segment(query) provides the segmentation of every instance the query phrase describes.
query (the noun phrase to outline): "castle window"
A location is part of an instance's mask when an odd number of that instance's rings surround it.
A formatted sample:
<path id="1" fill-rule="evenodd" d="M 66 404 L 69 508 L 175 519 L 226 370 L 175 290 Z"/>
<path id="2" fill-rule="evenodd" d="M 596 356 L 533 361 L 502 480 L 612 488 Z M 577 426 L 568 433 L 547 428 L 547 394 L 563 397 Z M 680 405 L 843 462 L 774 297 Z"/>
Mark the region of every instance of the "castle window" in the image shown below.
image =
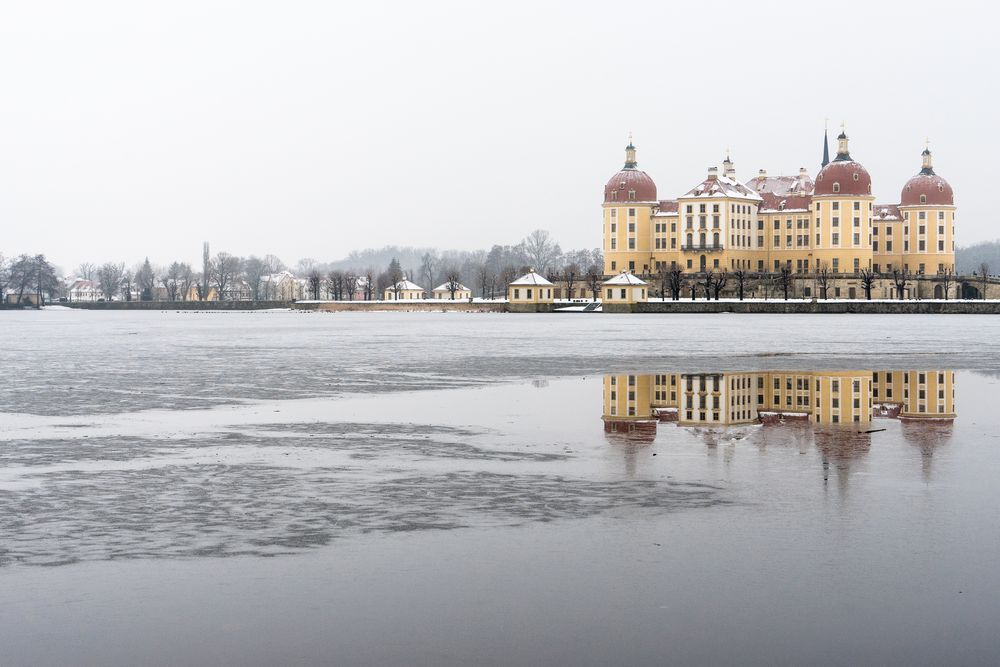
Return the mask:
<path id="1" fill-rule="evenodd" d="M 616 233 L 616 229 L 617 227 L 616 223 L 612 222 L 610 226 L 610 229 L 611 233 Z"/>
<path id="2" fill-rule="evenodd" d="M 636 209 L 634 208 L 629 208 L 628 211 L 628 216 L 631 217 L 635 217 L 636 213 Z"/>
<path id="3" fill-rule="evenodd" d="M 610 217 L 612 218 L 616 218 L 617 216 L 617 210 L 616 208 L 612 208 L 611 210 L 610 208 Z"/>
<path id="4" fill-rule="evenodd" d="M 840 191 L 840 184 L 836 181 L 833 185 L 832 191 L 835 193 L 839 193 Z"/>
<path id="5" fill-rule="evenodd" d="M 854 210 L 860 210 L 860 203 L 859 201 L 855 201 L 853 205 Z"/>

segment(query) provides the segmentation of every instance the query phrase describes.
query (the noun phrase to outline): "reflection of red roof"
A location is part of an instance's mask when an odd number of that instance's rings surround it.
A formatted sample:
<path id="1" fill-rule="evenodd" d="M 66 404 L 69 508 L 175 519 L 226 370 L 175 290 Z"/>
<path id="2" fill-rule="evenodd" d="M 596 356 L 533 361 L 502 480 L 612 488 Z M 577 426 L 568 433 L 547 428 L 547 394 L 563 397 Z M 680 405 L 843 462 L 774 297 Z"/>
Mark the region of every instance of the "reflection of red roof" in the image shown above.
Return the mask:
<path id="1" fill-rule="evenodd" d="M 954 197 L 952 188 L 945 179 L 933 173 L 927 174 L 921 173 L 912 177 L 904 186 L 901 193 L 901 206 L 940 205 L 950 206 L 954 204 Z M 925 201 L 920 201 L 921 195 L 925 195 Z"/>
<path id="2" fill-rule="evenodd" d="M 604 203 L 637 201 L 648 202 L 657 200 L 656 187 L 652 179 L 643 171 L 633 168 L 627 168 L 621 170 L 609 180 L 604 189 Z M 613 199 L 612 193 L 617 193 Z M 634 192 L 634 197 L 629 195 Z"/>
<path id="3" fill-rule="evenodd" d="M 838 159 L 823 167 L 815 179 L 815 195 L 837 195 L 860 196 L 870 195 L 872 190 L 871 177 L 865 168 L 859 163 L 851 159 L 843 160 Z M 835 192 L 835 184 L 839 184 L 839 190 Z"/>
<path id="4" fill-rule="evenodd" d="M 604 429 L 606 437 L 611 440 L 619 440 L 636 444 L 649 444 L 655 440 L 657 429 L 657 420 L 620 420 L 605 418 L 604 423 Z"/>

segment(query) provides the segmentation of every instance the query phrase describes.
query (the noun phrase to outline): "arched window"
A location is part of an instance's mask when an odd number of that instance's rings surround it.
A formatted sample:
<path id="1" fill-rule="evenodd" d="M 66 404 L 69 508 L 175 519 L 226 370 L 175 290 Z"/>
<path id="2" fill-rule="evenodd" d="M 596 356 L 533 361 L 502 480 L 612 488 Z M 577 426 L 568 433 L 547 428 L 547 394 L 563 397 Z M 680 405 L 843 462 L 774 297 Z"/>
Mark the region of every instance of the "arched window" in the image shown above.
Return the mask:
<path id="1" fill-rule="evenodd" d="M 835 193 L 839 193 L 840 191 L 840 186 L 839 182 L 835 182 L 832 187 L 832 191 Z"/>
<path id="2" fill-rule="evenodd" d="M 720 234 L 716 231 L 713 235 L 713 244 L 716 248 L 720 246 Z"/>
<path id="3" fill-rule="evenodd" d="M 706 243 L 706 233 L 702 232 L 700 235 L 700 244 L 703 248 L 704 247 Z"/>
<path id="4" fill-rule="evenodd" d="M 686 245 L 690 248 L 693 244 L 693 234 L 689 233 L 687 235 L 687 241 Z"/>

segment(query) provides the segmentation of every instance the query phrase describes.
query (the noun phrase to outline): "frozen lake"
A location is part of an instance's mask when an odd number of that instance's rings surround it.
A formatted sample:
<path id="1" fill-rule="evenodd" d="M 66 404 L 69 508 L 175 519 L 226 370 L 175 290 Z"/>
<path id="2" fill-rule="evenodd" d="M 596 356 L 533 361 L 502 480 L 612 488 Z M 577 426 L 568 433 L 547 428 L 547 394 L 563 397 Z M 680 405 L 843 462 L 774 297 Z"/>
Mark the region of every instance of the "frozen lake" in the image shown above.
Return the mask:
<path id="1" fill-rule="evenodd" d="M 1000 318 L 989 316 L 652 316 L 419 313 L 142 313 L 53 311 L 0 313 L 0 632 L 0 664 L 376 664 L 380 665 L 555 664 L 995 664 L 1000 621 L 1000 520 L 996 482 L 1000 475 Z M 683 405 L 685 387 L 706 379 L 709 401 Z M 712 382 L 722 389 L 721 421 L 712 422 Z"/>

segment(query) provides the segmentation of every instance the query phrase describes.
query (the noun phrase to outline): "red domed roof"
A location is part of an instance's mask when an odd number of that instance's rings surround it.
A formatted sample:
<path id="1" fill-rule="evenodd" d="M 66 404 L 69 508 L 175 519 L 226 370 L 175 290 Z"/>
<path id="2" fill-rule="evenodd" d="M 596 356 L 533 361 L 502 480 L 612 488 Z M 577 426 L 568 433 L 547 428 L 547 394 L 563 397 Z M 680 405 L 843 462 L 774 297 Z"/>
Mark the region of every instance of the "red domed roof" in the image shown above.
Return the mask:
<path id="1" fill-rule="evenodd" d="M 927 175 L 919 174 L 910 179 L 905 185 L 901 194 L 901 206 L 935 205 L 953 205 L 954 199 L 952 187 L 941 177 L 934 174 Z"/>
<path id="2" fill-rule="evenodd" d="M 635 168 L 625 168 L 620 171 L 609 180 L 604 190 L 604 199 L 605 203 L 614 202 L 641 201 L 657 201 L 657 192 L 655 184 L 651 178 L 644 172 Z"/>
<path id="3" fill-rule="evenodd" d="M 645 172 L 637 169 L 637 163 L 635 158 L 636 148 L 630 141 L 626 149 L 626 160 L 623 169 L 613 176 L 606 185 L 604 191 L 604 202 L 657 202 L 657 195 L 655 183 Z"/>
<path id="4" fill-rule="evenodd" d="M 836 160 L 823 167 L 815 179 L 815 195 L 831 195 L 838 194 L 843 195 L 862 196 L 871 195 L 871 178 L 868 172 L 861 164 L 849 159 L 850 160 Z"/>
<path id="5" fill-rule="evenodd" d="M 925 150 L 923 154 L 923 167 L 921 172 L 911 178 L 904 186 L 901 193 L 901 206 L 938 205 L 952 206 L 954 202 L 953 190 L 947 181 L 934 173 L 931 161 L 931 154 L 929 150 Z"/>
<path id="6" fill-rule="evenodd" d="M 822 168 L 815 180 L 815 189 L 814 194 L 818 196 L 827 195 L 866 196 L 872 194 L 871 178 L 868 172 L 862 165 L 851 158 L 848 148 L 848 136 L 842 132 L 838 137 L 838 148 L 836 158 Z"/>

